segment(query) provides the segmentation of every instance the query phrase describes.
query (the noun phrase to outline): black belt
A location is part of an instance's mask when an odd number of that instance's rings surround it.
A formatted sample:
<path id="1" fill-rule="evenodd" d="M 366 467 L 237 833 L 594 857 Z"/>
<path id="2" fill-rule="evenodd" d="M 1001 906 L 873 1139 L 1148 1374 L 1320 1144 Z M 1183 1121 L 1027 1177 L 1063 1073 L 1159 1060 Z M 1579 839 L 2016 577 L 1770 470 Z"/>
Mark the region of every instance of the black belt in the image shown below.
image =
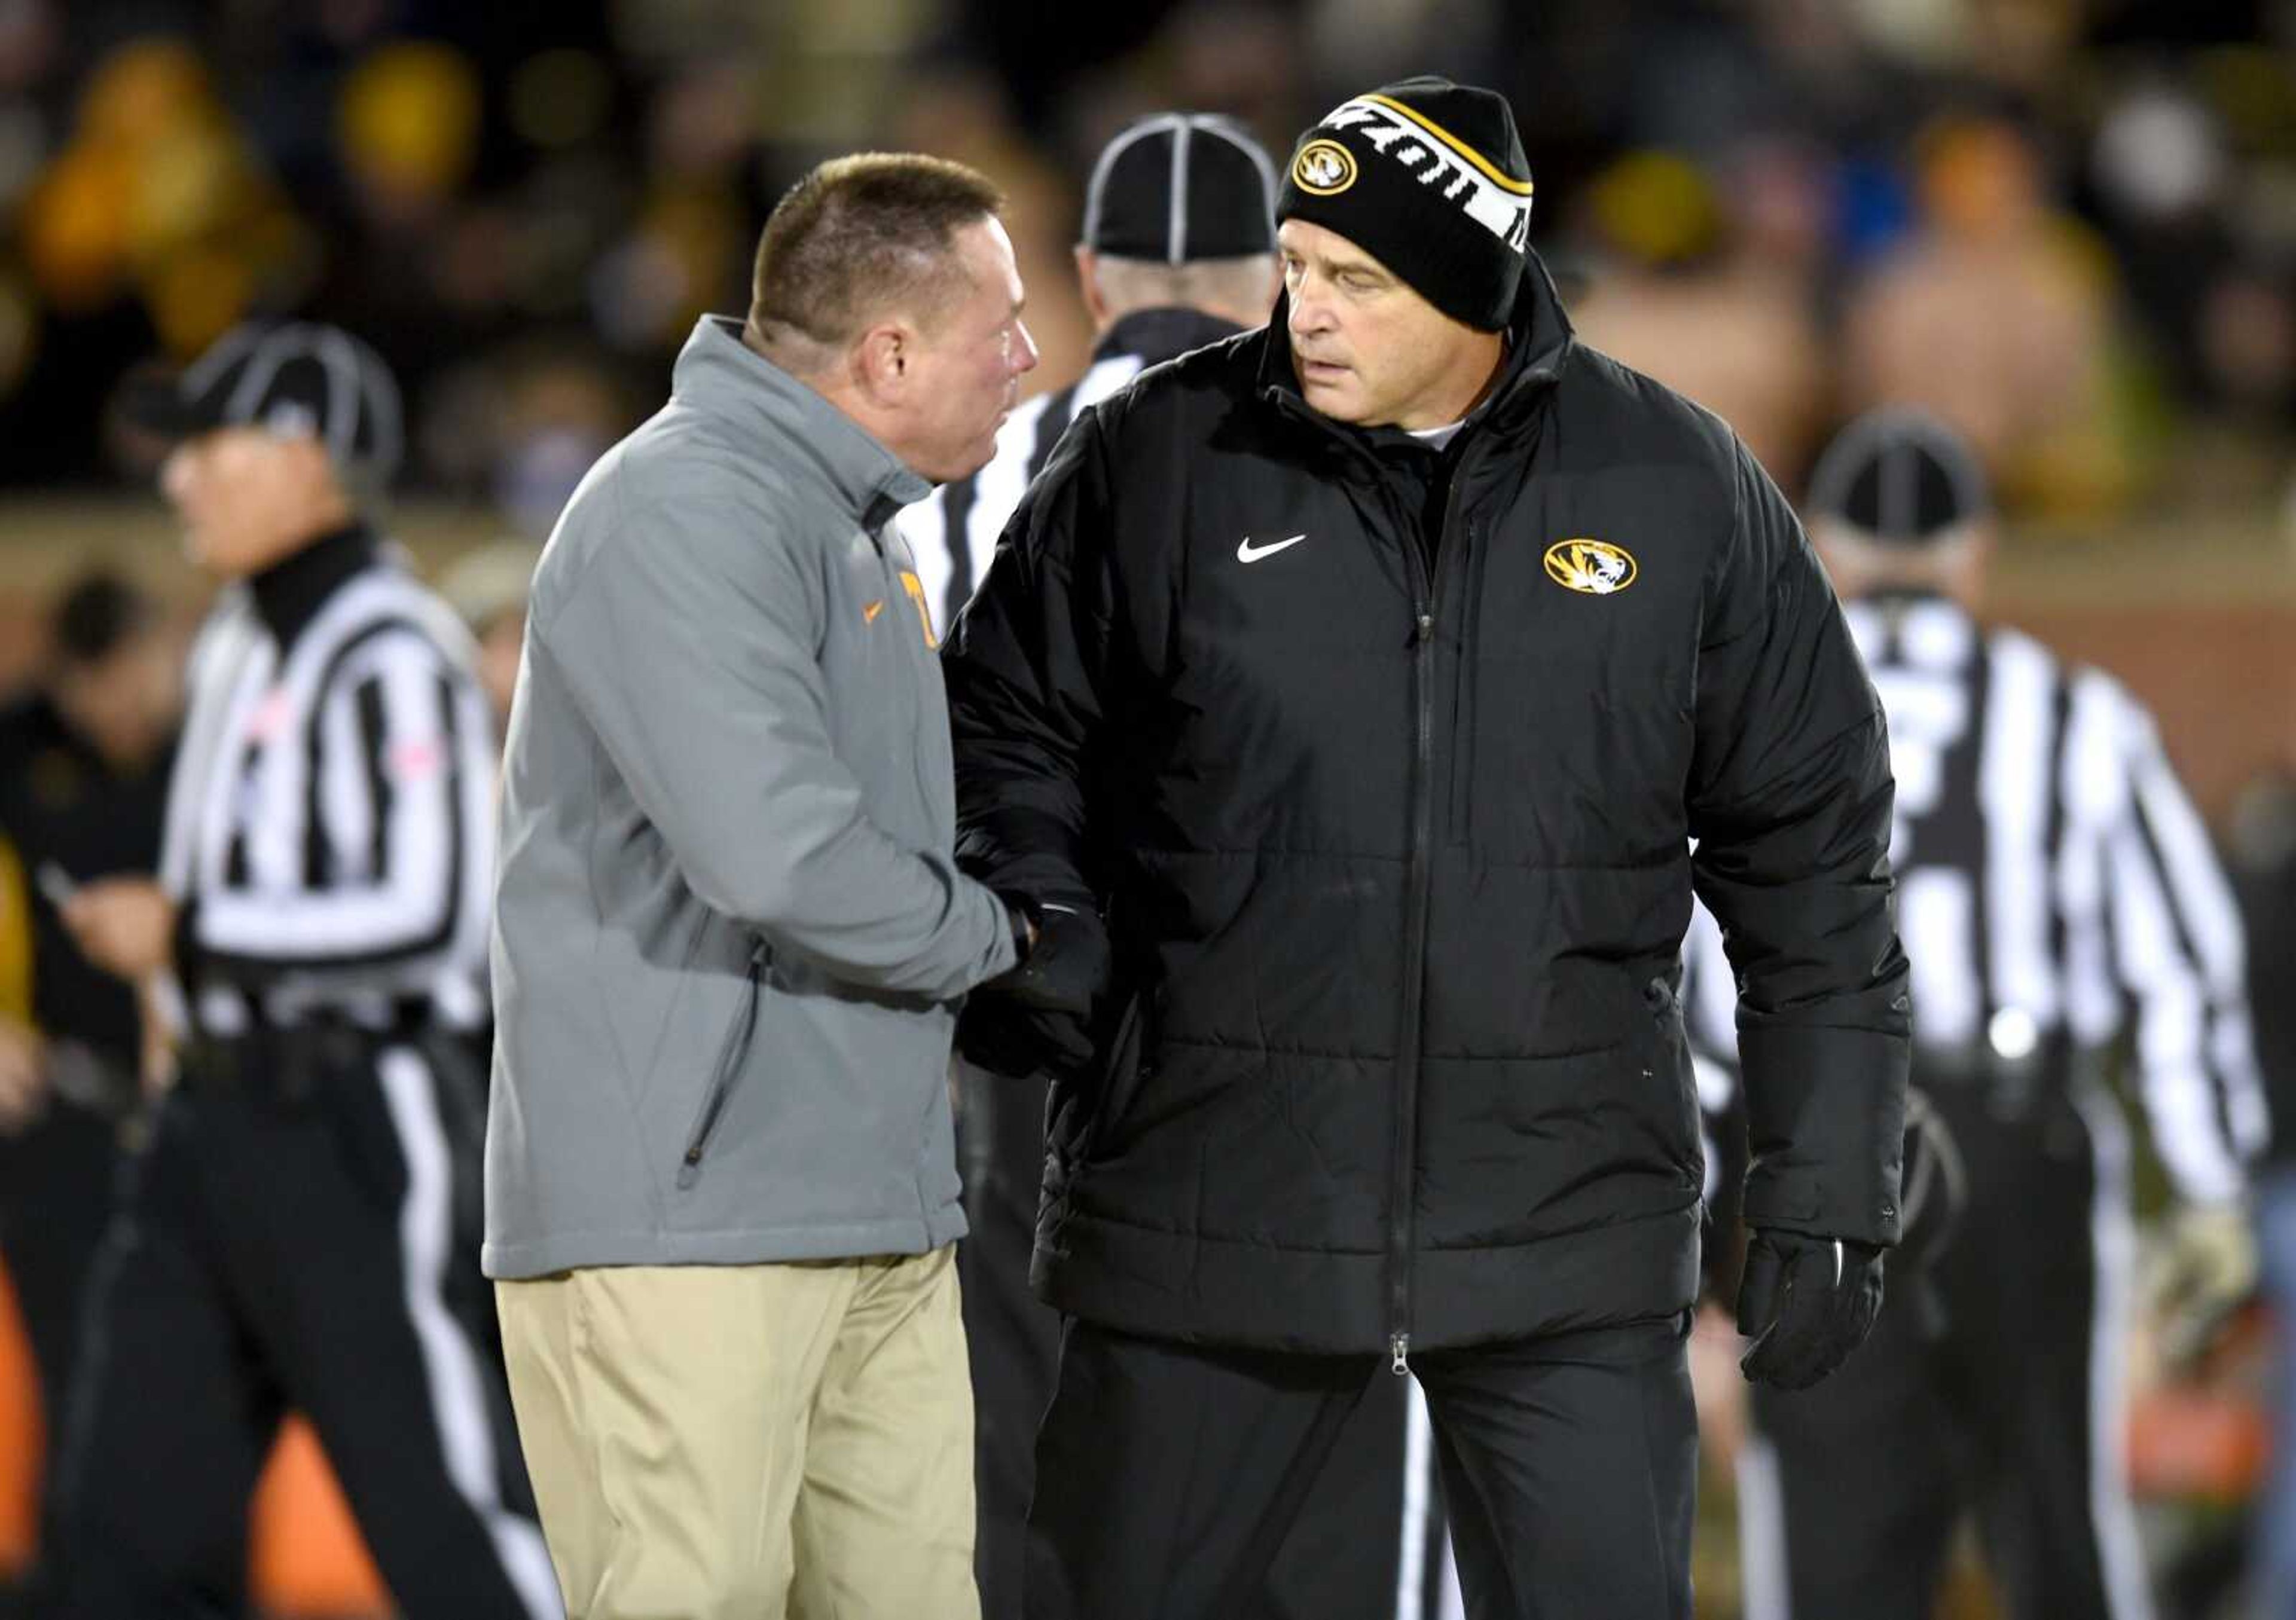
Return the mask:
<path id="1" fill-rule="evenodd" d="M 1981 1100 L 1988 1116 L 2005 1124 L 2038 1118 L 2074 1084 L 2085 1064 L 2094 1063 L 2098 1055 L 2061 1029 L 2040 1035 L 2030 1050 L 2008 1056 L 1983 1041 L 1952 1046 L 1916 1043 L 1912 1055 L 1910 1082 L 1943 1101 L 1956 1095 Z"/>
<path id="2" fill-rule="evenodd" d="M 387 1046 L 408 1043 L 424 1036 L 432 1027 L 400 1017 L 382 1027 L 371 1027 L 340 1018 L 320 1018 L 290 1026 L 266 1026 L 232 1035 L 196 1033 L 178 1051 L 179 1083 L 193 1094 L 234 1092 L 260 1094 L 284 1100 L 302 1100 L 327 1087 L 371 1078 L 378 1054 Z"/>
<path id="3" fill-rule="evenodd" d="M 2040 1076 L 2067 1075 L 2079 1050 L 2068 1033 L 2060 1030 L 2039 1035 L 2029 1050 L 2008 1056 L 1983 1039 L 1952 1045 L 1915 1042 L 1910 1066 L 1915 1083 L 1945 1086 L 2010 1083 Z"/>

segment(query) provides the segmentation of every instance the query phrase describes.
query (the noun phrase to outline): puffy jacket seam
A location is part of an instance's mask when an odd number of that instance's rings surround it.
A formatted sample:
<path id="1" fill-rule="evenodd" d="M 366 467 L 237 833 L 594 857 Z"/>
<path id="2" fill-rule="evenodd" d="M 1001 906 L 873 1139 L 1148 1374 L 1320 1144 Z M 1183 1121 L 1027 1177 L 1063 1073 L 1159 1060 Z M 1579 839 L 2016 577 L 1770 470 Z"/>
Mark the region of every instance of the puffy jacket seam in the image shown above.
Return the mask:
<path id="1" fill-rule="evenodd" d="M 1280 864 L 1285 859 L 1369 862 L 1396 865 L 1406 864 L 1409 857 L 1371 852 L 1310 849 L 1273 847 L 1254 849 L 1218 847 L 1198 848 L 1136 846 L 1128 852 L 1135 861 L 1152 861 L 1159 857 L 1188 858 L 1247 859 Z M 1660 871 L 1687 858 L 1687 848 L 1678 854 L 1672 851 L 1648 862 L 1586 862 L 1512 860 L 1488 855 L 1469 847 L 1462 857 L 1479 866 L 1505 870 L 1607 872 Z"/>
<path id="2" fill-rule="evenodd" d="M 1804 754 L 1773 775 L 1735 795 L 1741 800 L 1754 800 L 1765 797 L 1776 783 L 1806 768 L 1809 760 L 1824 754 L 1855 733 L 1884 726 L 1885 720 L 1877 700 L 1866 712 L 1809 748 Z M 1814 809 L 1797 820 L 1796 824 L 1820 811 Z"/>
<path id="3" fill-rule="evenodd" d="M 1119 1227 L 1205 1246 L 1277 1253 L 1348 1256 L 1373 1261 L 1383 1259 L 1386 1247 L 1382 1244 L 1364 1248 L 1341 1247 L 1325 1244 L 1306 1245 L 1212 1234 L 1186 1226 L 1154 1224 L 1089 1207 L 1073 1208 L 1070 1217 L 1102 1226 Z"/>
<path id="4" fill-rule="evenodd" d="M 1219 1051 L 1346 1062 L 1393 1062 L 1395 1053 L 1272 1045 L 1266 1043 L 1223 1040 L 1209 1036 L 1176 1034 L 1160 1030 L 1157 1042 L 1160 1047 L 1183 1047 Z M 1555 1051 L 1522 1051 L 1499 1053 L 1425 1052 L 1428 1060 L 1455 1065 L 1496 1064 L 1522 1062 L 1574 1062 L 1636 1050 L 1632 1043 L 1618 1043 L 1598 1046 L 1574 1048 Z"/>
<path id="5" fill-rule="evenodd" d="M 1152 1223 L 1090 1207 L 1072 1208 L 1070 1218 L 1103 1227 L 1119 1227 L 1209 1247 L 1289 1254 L 1339 1256 L 1374 1260 L 1384 1258 L 1385 1245 L 1365 1248 L 1283 1242 L 1216 1234 L 1192 1228 Z M 1537 1248 L 1547 1243 L 1592 1232 L 1672 1221 L 1698 1202 L 1694 1194 L 1682 1203 L 1655 1212 L 1616 1218 L 1595 1219 L 1516 1240 L 1476 1244 L 1422 1244 L 1415 1253 L 1451 1255 Z"/>
<path id="6" fill-rule="evenodd" d="M 1654 1212 L 1623 1216 L 1594 1218 L 1518 1239 L 1494 1242 L 1456 1243 L 1431 1242 L 1423 1252 L 1448 1255 L 1482 1253 L 1535 1248 L 1547 1243 L 1580 1236 L 1591 1231 L 1613 1230 L 1673 1220 L 1699 1202 L 1695 1191 L 1682 1202 Z"/>

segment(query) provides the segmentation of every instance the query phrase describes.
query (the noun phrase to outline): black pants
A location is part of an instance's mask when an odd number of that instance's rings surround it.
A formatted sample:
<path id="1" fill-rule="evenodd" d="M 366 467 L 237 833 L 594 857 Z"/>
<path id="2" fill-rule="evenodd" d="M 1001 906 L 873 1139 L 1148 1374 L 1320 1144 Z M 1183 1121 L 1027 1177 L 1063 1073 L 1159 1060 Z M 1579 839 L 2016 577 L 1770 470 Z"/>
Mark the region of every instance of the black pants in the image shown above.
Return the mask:
<path id="1" fill-rule="evenodd" d="M 2076 1109 L 2062 1084 L 2028 1099 L 2006 1098 L 1982 1085 L 1924 1081 L 1967 1163 L 1970 1201 L 1953 1243 L 1933 1265 L 1934 1315 L 1894 1275 L 1875 1333 L 1839 1374 L 1807 1393 L 1753 1392 L 1753 1438 L 1742 1468 L 1741 1513 L 1750 1619 L 1929 1620 L 1956 1523 L 1973 1511 L 1991 1571 L 2017 1620 L 2126 1620 L 2146 1612 L 2143 1568 L 2119 1460 L 2120 1308 L 2128 1269 L 2125 1145 L 2110 1100 Z"/>
<path id="2" fill-rule="evenodd" d="M 83 1292 L 109 1218 L 120 1155 L 115 1123 L 79 1108 L 56 1103 L 40 1121 L 20 1136 L 0 1139 L 0 1256 L 4 1254 L 38 1380 L 40 1407 L 51 1456 L 62 1423 L 74 1370 L 79 1365 L 77 1343 Z M 43 1499 L 51 1494 L 56 1469 L 42 1468 Z M 43 1508 L 43 1541 L 53 1511 Z"/>
<path id="3" fill-rule="evenodd" d="M 1028 1511 L 1035 1485 L 1037 1432 L 1053 1393 L 1060 1354 L 1061 1317 L 1032 1295 L 1028 1281 L 1043 1158 L 1041 1086 L 962 1068 L 957 1145 L 971 1233 L 958 1251 L 976 1406 L 977 1570 L 985 1620 L 1017 1620 L 1021 1614 Z M 1406 1475 L 1407 1380 L 1371 1379 L 1362 1403 L 1342 1421 L 1330 1457 L 1244 1615 L 1250 1620 L 1393 1620 L 1402 1611 L 1435 1620 L 1439 1611 L 1430 1600 L 1442 1575 L 1440 1510 L 1430 1465 L 1423 1462 L 1415 1479 Z M 1399 1583 L 1411 1580 L 1415 1600 L 1398 1602 Z"/>
<path id="4" fill-rule="evenodd" d="M 1215 1351 L 1149 1340 L 1073 1320 L 1064 1329 L 1056 1391 L 1038 1438 L 1037 1493 L 1030 1511 L 1024 1615 L 1030 1620 L 1229 1620 L 1252 1613 L 1259 1586 L 1344 1428 L 1374 1381 L 1391 1379 L 1383 1359 Z M 1684 1347 L 1687 1319 L 1413 1357 L 1412 1368 L 1426 1392 L 1469 1620 L 1688 1620 L 1697 1429 Z"/>
<path id="5" fill-rule="evenodd" d="M 480 1322 L 487 1299 L 468 1223 L 469 1100 L 408 1046 L 373 1052 L 363 1073 L 335 1073 L 297 1096 L 282 1095 L 278 1076 L 252 1071 L 168 1100 L 91 1283 L 85 1370 L 66 1428 L 60 1499 L 60 1613 L 106 1620 L 243 1614 L 249 1499 L 283 1412 L 292 1407 L 312 1421 L 398 1608 L 414 1620 L 555 1614 L 558 1596 L 523 1476 L 499 1361 Z"/>
<path id="6" fill-rule="evenodd" d="M 1019 1614 L 1026 1512 L 1033 1485 L 1035 1433 L 1052 1389 L 1058 1353 L 1059 1317 L 1031 1293 L 1029 1278 L 1042 1162 L 1043 1087 L 960 1065 L 958 1072 L 957 1153 L 969 1231 L 958 1250 L 962 1298 L 975 1400 L 977 1538 L 976 1569 L 985 1620 L 1014 1620 Z"/>

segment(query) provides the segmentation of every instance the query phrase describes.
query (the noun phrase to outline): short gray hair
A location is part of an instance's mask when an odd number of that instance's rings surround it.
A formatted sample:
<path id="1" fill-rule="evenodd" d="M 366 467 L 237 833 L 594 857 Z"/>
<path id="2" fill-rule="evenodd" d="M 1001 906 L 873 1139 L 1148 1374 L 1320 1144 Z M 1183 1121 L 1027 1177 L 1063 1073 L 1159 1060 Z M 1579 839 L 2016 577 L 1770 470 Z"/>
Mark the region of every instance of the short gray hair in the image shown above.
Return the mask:
<path id="1" fill-rule="evenodd" d="M 993 184 L 972 168 L 946 160 L 915 153 L 863 153 L 825 161 L 806 175 L 780 200 L 763 230 L 755 262 L 750 328 L 760 338 L 772 338 L 776 328 L 792 331 L 819 344 L 840 348 L 852 341 L 878 315 L 903 306 L 928 319 L 969 286 L 952 250 L 956 231 L 1000 213 L 1004 198 Z"/>

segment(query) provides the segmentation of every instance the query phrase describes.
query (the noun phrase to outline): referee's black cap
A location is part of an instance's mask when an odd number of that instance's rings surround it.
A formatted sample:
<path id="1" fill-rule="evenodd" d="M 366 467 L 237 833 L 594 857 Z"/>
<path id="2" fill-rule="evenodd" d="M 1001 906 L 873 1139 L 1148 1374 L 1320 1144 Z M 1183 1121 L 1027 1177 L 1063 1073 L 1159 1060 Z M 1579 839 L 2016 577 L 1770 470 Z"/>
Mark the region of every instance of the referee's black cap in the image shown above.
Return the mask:
<path id="1" fill-rule="evenodd" d="M 1953 534 L 1993 511 L 1986 474 L 1970 446 L 1934 415 L 1914 407 L 1892 406 L 1874 411 L 1849 423 L 1824 450 L 1812 474 L 1804 509 L 1807 516 L 1830 518 L 1880 543 L 1900 546 L 1921 546 Z"/>
<path id="2" fill-rule="evenodd" d="M 1220 115 L 1168 111 L 1141 119 L 1119 132 L 1100 153 L 1087 184 L 1082 239 L 1084 246 L 1112 257 L 1172 264 L 1268 254 L 1275 250 L 1274 211 L 1277 176 L 1266 150 L 1239 123 Z"/>
<path id="3" fill-rule="evenodd" d="M 400 393 L 389 367 L 369 345 L 338 326 L 291 322 L 244 324 L 226 334 L 179 373 L 151 372 L 131 380 L 122 395 L 121 410 L 134 425 L 163 438 L 179 439 L 234 425 L 316 438 L 337 463 L 386 483 L 399 467 L 404 445 Z"/>

